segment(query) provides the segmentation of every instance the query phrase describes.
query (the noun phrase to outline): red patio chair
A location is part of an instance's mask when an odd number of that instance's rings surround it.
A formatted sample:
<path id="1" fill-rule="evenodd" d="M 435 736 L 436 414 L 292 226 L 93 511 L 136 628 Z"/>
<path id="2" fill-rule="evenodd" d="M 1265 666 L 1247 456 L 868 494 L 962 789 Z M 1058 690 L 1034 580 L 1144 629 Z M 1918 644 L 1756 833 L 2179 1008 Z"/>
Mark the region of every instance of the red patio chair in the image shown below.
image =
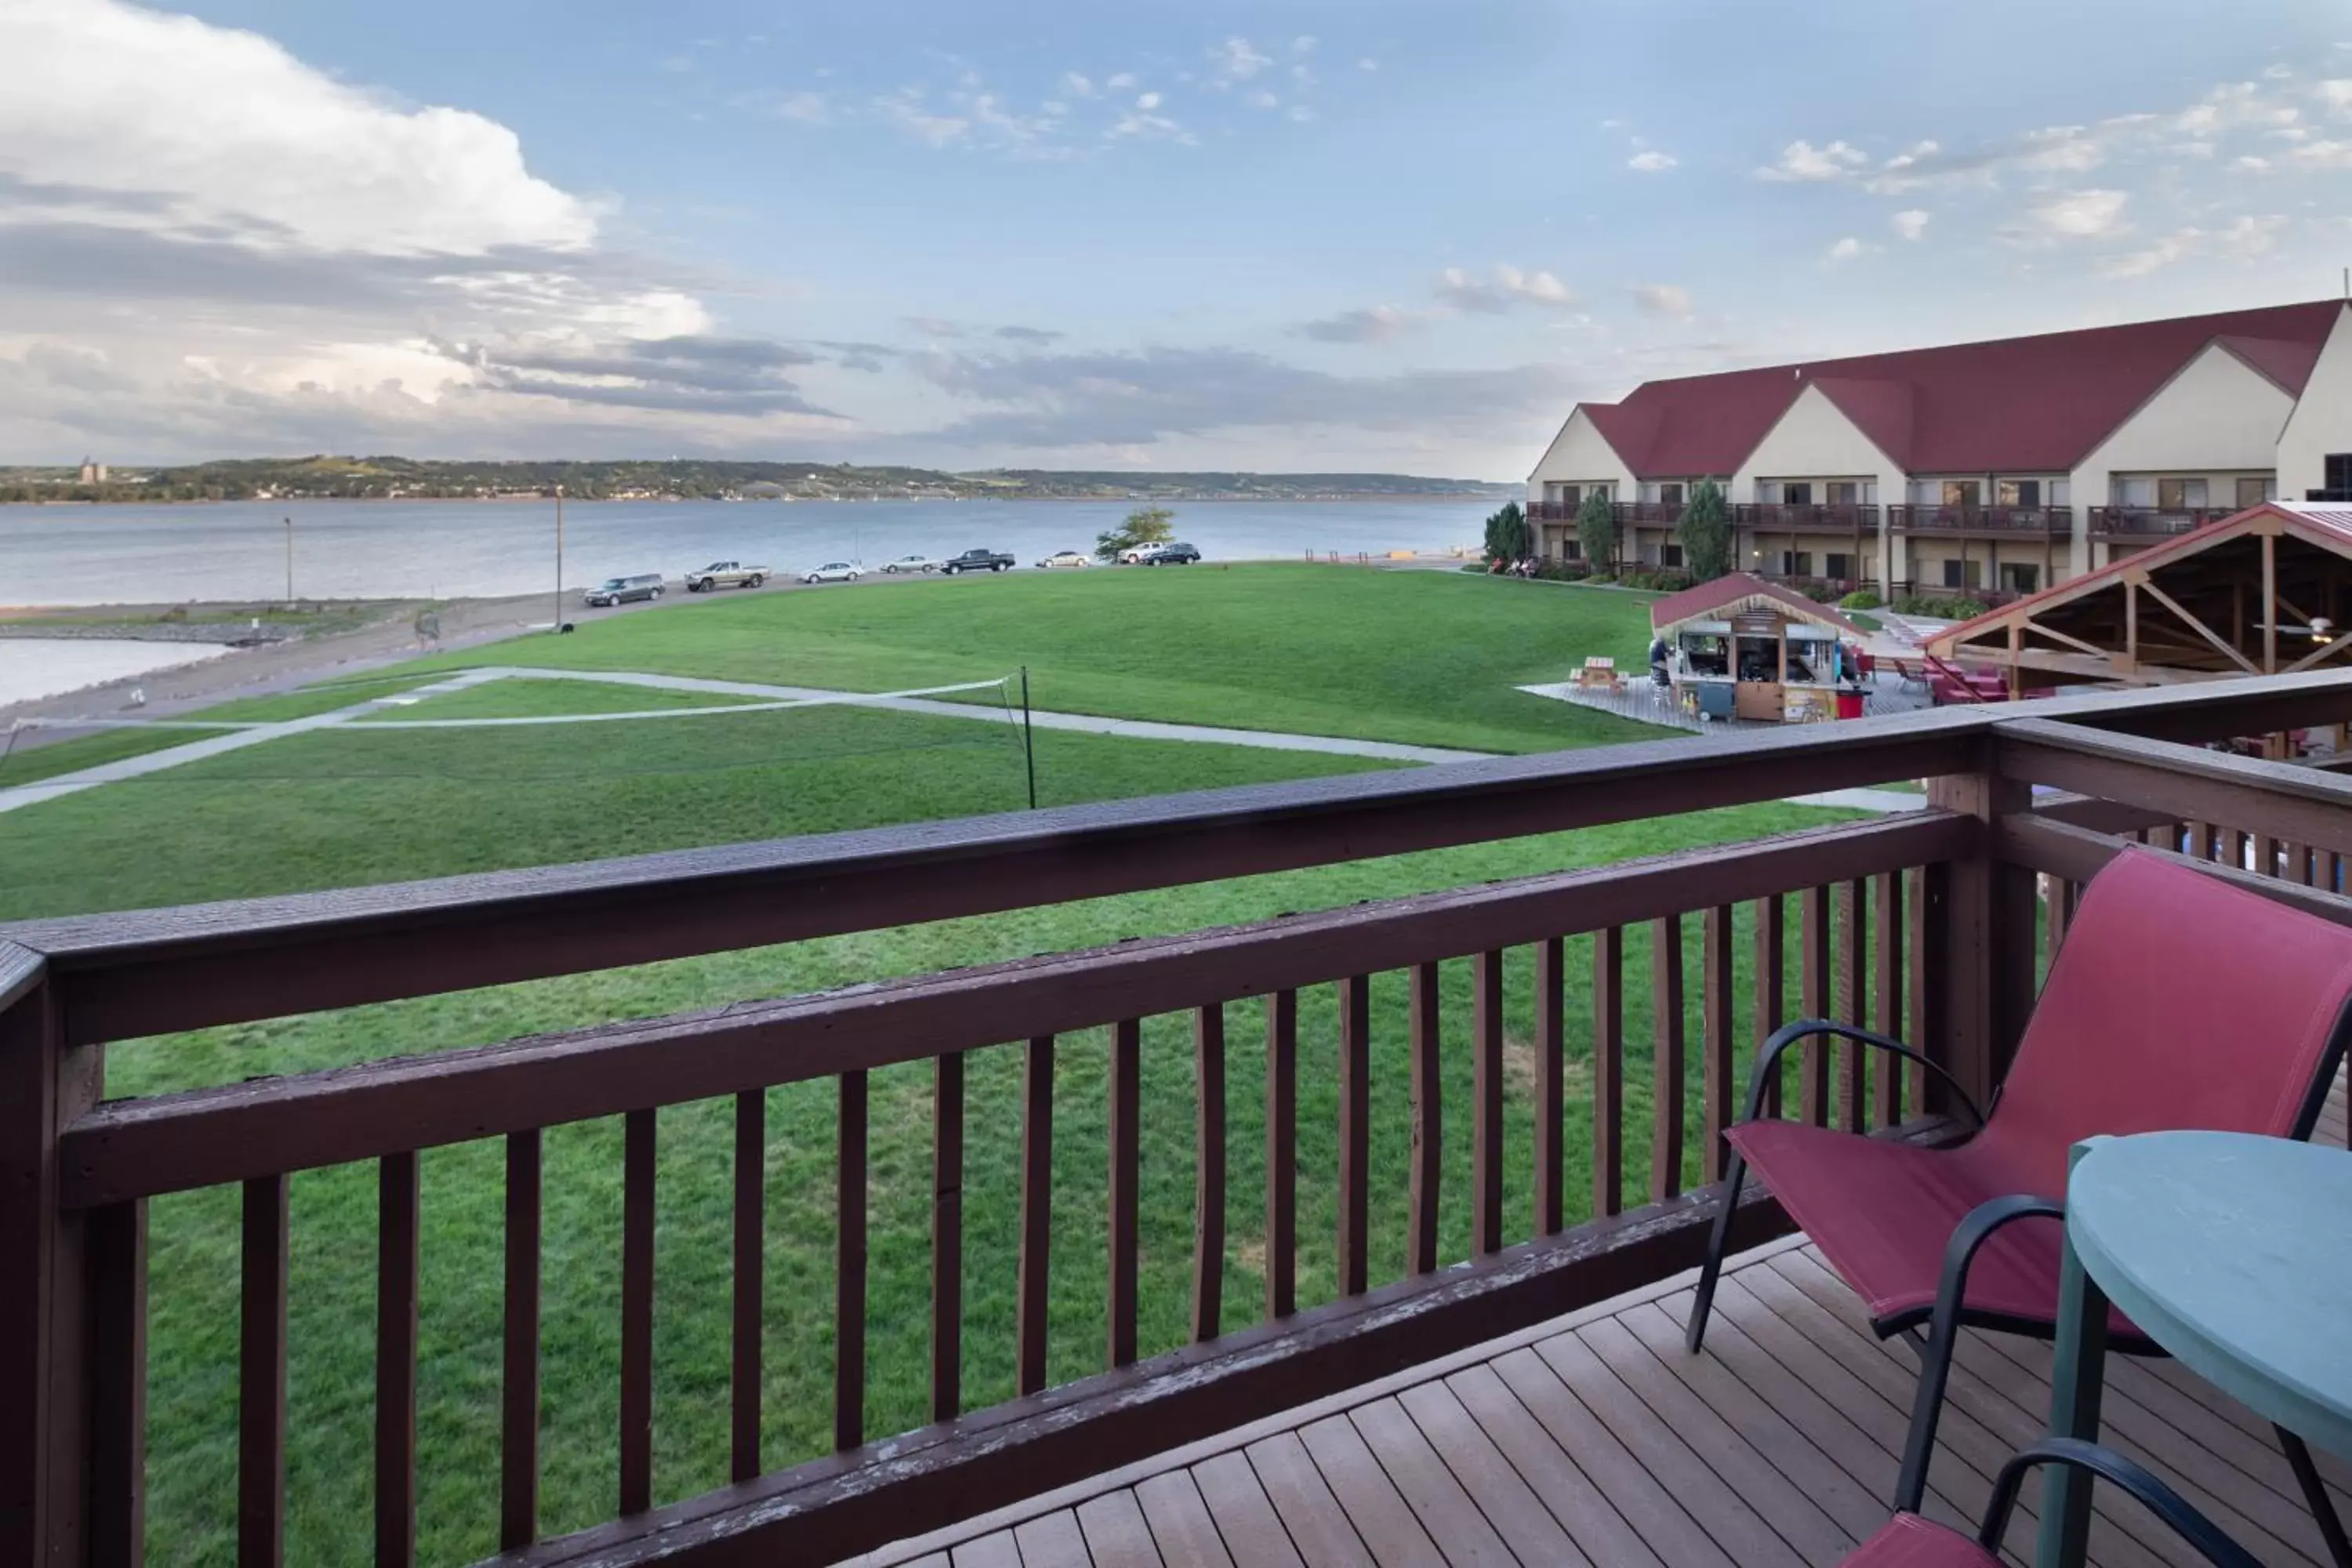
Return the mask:
<path id="1" fill-rule="evenodd" d="M 1997 1477 L 1990 1502 L 1978 1534 L 1973 1538 L 1910 1512 L 1901 1512 L 1841 1562 L 1840 1568 L 2001 1568 L 2000 1551 L 2025 1471 L 2051 1462 L 2072 1466 L 2112 1483 L 2137 1501 L 2215 1568 L 2257 1568 L 2257 1561 L 2158 1478 L 2125 1456 L 2095 1445 L 2067 1438 L 2047 1438 L 2020 1452 L 2006 1463 Z"/>
<path id="2" fill-rule="evenodd" d="M 1897 1040 L 1843 1024 L 1810 1019 L 1785 1026 L 1767 1041 L 1753 1072 L 1746 1119 L 1725 1133 L 1732 1151 L 1724 1195 L 1687 1326 L 1688 1348 L 1700 1350 L 1739 1188 L 1750 1164 L 1843 1281 L 1861 1297 L 1881 1338 L 1931 1324 L 1895 1507 L 1918 1512 L 1957 1331 L 1962 1325 L 2053 1337 L 2062 1245 L 2059 1225 L 2070 1147 L 2093 1135 L 2200 1128 L 2305 1139 L 2316 1120 L 2352 1027 L 2352 932 L 2135 846 L 2088 883 L 2004 1081 L 1983 1115 L 1940 1067 Z M 1790 1043 L 1833 1036 L 1919 1063 L 1951 1089 L 1979 1127 L 1968 1142 L 1940 1150 L 1759 1116 L 1764 1089 Z M 2280 1435 L 2324 1531 L 2335 1524 L 2299 1438 Z M 2128 1354 L 2163 1353 L 2119 1313 L 2111 1325 L 2111 1347 Z"/>

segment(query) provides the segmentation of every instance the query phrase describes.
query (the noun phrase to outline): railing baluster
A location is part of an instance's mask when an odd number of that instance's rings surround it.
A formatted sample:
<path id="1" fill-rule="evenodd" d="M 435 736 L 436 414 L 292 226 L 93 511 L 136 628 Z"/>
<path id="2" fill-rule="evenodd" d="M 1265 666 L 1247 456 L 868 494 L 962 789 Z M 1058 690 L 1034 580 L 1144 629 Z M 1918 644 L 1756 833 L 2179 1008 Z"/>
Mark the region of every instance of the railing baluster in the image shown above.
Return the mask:
<path id="1" fill-rule="evenodd" d="M 761 1471 L 765 1173 L 765 1090 L 743 1090 L 736 1096 L 733 1160 L 733 1258 L 730 1381 L 730 1479 L 738 1483 L 756 1478 Z"/>
<path id="2" fill-rule="evenodd" d="M 416 1437 L 420 1173 L 418 1154 L 414 1151 L 383 1156 L 379 1163 L 379 1251 L 375 1461 L 376 1563 L 379 1568 L 410 1568 L 416 1557 Z"/>
<path id="3" fill-rule="evenodd" d="M 2212 824 L 2201 821 L 2192 821 L 2188 824 L 2188 853 L 2190 858 L 2203 861 L 2211 861 L 2215 857 L 2216 829 Z"/>
<path id="4" fill-rule="evenodd" d="M 2308 843 L 2291 843 L 2286 846 L 2284 873 L 2288 880 L 2299 885 L 2311 886 L 2315 881 L 2315 862 L 2317 858 L 2313 846 Z"/>
<path id="5" fill-rule="evenodd" d="M 241 1285 L 237 1561 L 240 1568 L 277 1568 L 283 1563 L 286 1481 L 286 1342 L 288 1318 L 289 1184 L 283 1173 L 249 1179 L 243 1184 Z"/>
<path id="6" fill-rule="evenodd" d="M 1339 983 L 1339 1226 L 1337 1264 L 1339 1290 L 1341 1295 L 1360 1294 L 1367 1287 L 1368 1253 L 1370 1100 L 1370 976 L 1357 975 Z"/>
<path id="7" fill-rule="evenodd" d="M 1874 879 L 1872 940 L 1875 993 L 1872 1026 L 1882 1033 L 1899 1039 L 1904 1038 L 1903 992 L 1904 874 L 1887 871 Z M 1900 1063 L 1882 1058 L 1871 1063 L 1874 1120 L 1880 1127 L 1895 1127 L 1903 1119 Z"/>
<path id="8" fill-rule="evenodd" d="M 1678 1195 L 1682 1189 L 1682 1151 L 1685 1129 L 1684 1097 L 1685 1075 L 1682 942 L 1680 915 L 1666 915 L 1653 922 L 1654 1082 L 1651 1194 L 1654 1203 Z"/>
<path id="9" fill-rule="evenodd" d="M 626 1112 L 624 1121 L 624 1180 L 619 1416 L 619 1512 L 626 1516 L 651 1508 L 653 1468 L 652 1433 L 657 1110 L 648 1108 Z"/>
<path id="10" fill-rule="evenodd" d="M 1622 1016 L 1623 935 L 1622 927 L 1609 927 L 1594 933 L 1592 1108 L 1593 1214 L 1597 1216 L 1613 1215 L 1622 1210 L 1623 1180 L 1622 1110 L 1623 1021 Z"/>
<path id="11" fill-rule="evenodd" d="M 1048 1034 L 1029 1039 L 1024 1060 L 1019 1276 L 1016 1310 L 1017 1391 L 1024 1395 L 1044 1389 L 1046 1373 L 1055 1037 Z"/>
<path id="12" fill-rule="evenodd" d="M 1864 1024 L 1864 938 L 1866 896 L 1865 883 L 1859 879 L 1840 883 L 1834 890 L 1836 963 L 1836 1017 L 1842 1022 L 1858 1026 Z M 1841 1125 L 1850 1131 L 1865 1131 L 1863 1079 L 1865 1070 L 1861 1046 L 1848 1040 L 1837 1053 L 1837 1090 Z"/>
<path id="13" fill-rule="evenodd" d="M 1112 1026 L 1108 1079 L 1108 1313 L 1107 1363 L 1115 1369 L 1136 1360 L 1139 1154 L 1139 1020 L 1127 1018 Z"/>
<path id="14" fill-rule="evenodd" d="M 1408 1271 L 1416 1274 L 1431 1272 L 1437 1267 L 1438 1207 L 1441 1189 L 1443 1129 L 1438 963 L 1433 961 L 1416 965 L 1410 973 L 1409 1050 L 1412 1152 L 1408 1180 L 1409 1218 Z"/>
<path id="15" fill-rule="evenodd" d="M 1505 1043 L 1503 979 L 1505 952 L 1496 949 L 1478 955 L 1475 968 L 1473 1032 L 1476 1048 L 1474 1070 L 1474 1247 L 1480 1256 L 1499 1251 L 1503 1245 Z"/>
<path id="16" fill-rule="evenodd" d="M 135 1568 L 145 1560 L 143 1525 L 147 1352 L 148 1207 L 142 1198 L 93 1210 L 87 1220 L 90 1372 L 89 1562 L 93 1568 Z"/>
<path id="17" fill-rule="evenodd" d="M 1710 907 L 1705 916 L 1702 986 L 1703 1090 L 1705 1115 L 1704 1179 L 1710 1183 L 1723 1179 L 1728 1152 L 1722 1135 L 1731 1123 L 1735 1084 L 1734 911 L 1730 905 Z"/>
<path id="18" fill-rule="evenodd" d="M 837 1451 L 856 1448 L 864 1443 L 865 1360 L 868 1263 L 867 1216 L 869 1086 L 867 1071 L 858 1068 L 838 1075 L 836 1328 L 835 1445 Z"/>
<path id="19" fill-rule="evenodd" d="M 1196 1179 L 1192 1310 L 1192 1332 L 1196 1342 L 1213 1339 L 1220 1333 L 1225 1241 L 1226 1159 L 1225 1044 L 1223 1005 L 1211 1003 L 1195 1013 L 1196 1098 Z"/>
<path id="20" fill-rule="evenodd" d="M 539 1474 L 542 1132 L 534 1129 L 509 1134 L 506 1140 L 504 1330 L 501 1398 L 501 1550 L 513 1551 L 537 1540 Z"/>
<path id="21" fill-rule="evenodd" d="M 935 1058 L 932 1247 L 932 1333 L 931 1409 L 933 1421 L 950 1421 L 961 1414 L 961 1192 L 964 1177 L 965 1055 L 952 1050 Z"/>
<path id="22" fill-rule="evenodd" d="M 1802 893 L 1800 920 L 1801 936 L 1800 972 L 1802 1015 L 1811 1019 L 1829 1016 L 1831 988 L 1831 914 L 1829 889 L 1811 886 Z M 1802 1051 L 1801 1113 L 1803 1120 L 1819 1127 L 1830 1124 L 1830 1041 L 1817 1037 L 1798 1047 Z"/>
<path id="23" fill-rule="evenodd" d="M 1534 1219 L 1537 1235 L 1549 1237 L 1564 1229 L 1563 1172 L 1565 1023 L 1564 1016 L 1565 940 L 1555 936 L 1536 943 L 1534 1012 L 1537 1085 L 1534 1142 Z"/>
<path id="24" fill-rule="evenodd" d="M 1936 1050 L 1929 1029 L 1931 993 L 1930 966 L 1936 947 L 1929 935 L 1930 871 L 1921 866 L 1904 873 L 1907 887 L 1906 955 L 1908 981 L 1906 990 L 1906 1030 L 1898 1037 L 1923 1053 Z M 1912 1118 L 1927 1114 L 1925 1068 L 1915 1063 L 1905 1064 L 1906 1100 Z"/>
<path id="25" fill-rule="evenodd" d="M 1785 1021 L 1786 1003 L 1785 945 L 1786 899 L 1777 894 L 1757 900 L 1753 974 L 1755 999 L 1753 1028 L 1755 1048 L 1759 1061 L 1767 1038 Z M 1781 1074 L 1776 1069 L 1768 1079 L 1763 1107 L 1765 1115 L 1778 1117 L 1781 1105 Z"/>
<path id="26" fill-rule="evenodd" d="M 1297 1150 L 1297 992 L 1284 989 L 1268 996 L 1266 1004 L 1265 1126 L 1266 1135 L 1265 1277 L 1266 1314 L 1271 1320 L 1287 1317 L 1295 1310 Z"/>
<path id="27" fill-rule="evenodd" d="M 2289 875 L 2282 858 L 2285 847 L 2278 837 L 2260 834 L 2255 840 L 2256 857 L 2254 869 L 2263 876 L 2279 878 Z"/>

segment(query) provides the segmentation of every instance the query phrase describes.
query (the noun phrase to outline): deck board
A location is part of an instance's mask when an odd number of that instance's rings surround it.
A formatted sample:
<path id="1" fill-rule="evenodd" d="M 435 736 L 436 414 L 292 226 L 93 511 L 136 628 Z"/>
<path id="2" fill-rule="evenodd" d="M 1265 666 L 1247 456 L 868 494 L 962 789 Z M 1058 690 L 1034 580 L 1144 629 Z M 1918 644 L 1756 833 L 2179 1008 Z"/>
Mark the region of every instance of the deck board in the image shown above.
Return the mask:
<path id="1" fill-rule="evenodd" d="M 1685 1275 L 1518 1335 L 857 1561 L 870 1568 L 1322 1568 L 1540 1563 L 1633 1568 L 1822 1568 L 1883 1521 L 1907 1426 L 1917 1362 L 1909 1344 L 1873 1335 L 1861 1307 L 1801 1237 L 1736 1258 L 1723 1279 L 1706 1353 L 1694 1359 L 1681 1346 L 1692 1281 Z M 2109 1360 L 2104 1437 L 2166 1478 L 2263 1562 L 2300 1568 L 2325 1559 L 2318 1535 L 2267 1425 L 2174 1363 L 2116 1357 Z M 1971 1332 L 1958 1352 L 1926 1509 L 1944 1523 L 1973 1523 L 2001 1462 L 2046 1423 L 2052 1353 L 2047 1343 Z M 2104 1487 L 2095 1493 L 2090 1559 L 2101 1568 L 2193 1568 L 2198 1560 L 2127 1501 Z M 2003 1548 L 2012 1564 L 2030 1560 L 2041 1489 L 2030 1479 Z M 2352 1515 L 2352 1463 L 2315 1455 L 2345 1512 Z M 2317 1137 L 2342 1142 L 2344 1087 L 2340 1079 Z"/>

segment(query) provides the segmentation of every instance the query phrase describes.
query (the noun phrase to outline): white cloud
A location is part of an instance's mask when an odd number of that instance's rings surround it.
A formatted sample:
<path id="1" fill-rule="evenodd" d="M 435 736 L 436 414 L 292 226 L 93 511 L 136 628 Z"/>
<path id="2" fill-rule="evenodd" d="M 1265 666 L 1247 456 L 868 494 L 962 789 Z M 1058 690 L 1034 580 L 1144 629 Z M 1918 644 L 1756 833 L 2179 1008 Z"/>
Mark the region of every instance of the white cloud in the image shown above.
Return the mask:
<path id="1" fill-rule="evenodd" d="M 873 106 L 885 121 L 894 125 L 913 140 L 933 148 L 944 148 L 966 141 L 971 130 L 971 121 L 965 116 L 934 111 L 926 106 L 921 88 L 909 87 L 877 99 Z"/>
<path id="2" fill-rule="evenodd" d="M 1271 58 L 1260 52 L 1244 37 L 1229 36 L 1223 43 L 1208 51 L 1213 66 L 1221 76 L 1232 80 L 1246 80 L 1255 76 L 1273 64 Z"/>
<path id="3" fill-rule="evenodd" d="M 1931 214 L 1925 210 L 1914 208 L 1895 212 L 1889 219 L 1890 227 L 1904 240 L 1916 242 L 1922 238 L 1931 220 Z"/>
<path id="4" fill-rule="evenodd" d="M 1139 110 L 1150 110 L 1158 109 L 1162 101 L 1162 95 L 1156 91 L 1150 91 L 1139 95 L 1135 100 L 1135 107 Z"/>
<path id="5" fill-rule="evenodd" d="M 1132 72 L 1121 71 L 1114 74 L 1107 79 L 1104 85 L 1108 90 L 1125 90 L 1137 86 L 1137 78 Z"/>
<path id="6" fill-rule="evenodd" d="M 2315 95 L 2331 112 L 2339 116 L 2352 114 L 2352 79 L 2329 79 L 2315 83 L 2313 89 Z"/>
<path id="7" fill-rule="evenodd" d="M 1091 99 L 1097 95 L 1097 88 L 1091 79 L 1086 75 L 1076 71 L 1067 71 L 1062 77 L 1062 85 L 1065 91 L 1074 98 Z"/>
<path id="8" fill-rule="evenodd" d="M 2042 172 L 2083 173 L 2105 162 L 2106 150 L 2087 126 L 2064 124 L 2027 132 L 2023 139 L 2024 150 L 2016 159 L 2021 167 Z"/>
<path id="9" fill-rule="evenodd" d="M 1758 178 L 1779 182 L 1827 182 L 1847 178 L 1869 161 L 1867 155 L 1853 144 L 1839 139 L 1818 148 L 1801 139 L 1787 145 L 1774 163 L 1756 171 Z"/>
<path id="10" fill-rule="evenodd" d="M 1297 331 L 1300 335 L 1321 342 L 1369 344 L 1385 343 L 1419 329 L 1423 323 L 1423 318 L 1399 306 L 1384 304 L 1344 312 L 1302 324 Z"/>
<path id="11" fill-rule="evenodd" d="M 786 93 L 773 102 L 772 111 L 777 117 L 805 124 L 822 126 L 831 124 L 833 118 L 831 106 L 824 94 L 813 91 L 802 90 Z"/>
<path id="12" fill-rule="evenodd" d="M 1316 47 L 1318 41 L 1314 36 L 1301 35 L 1293 39 L 1290 46 L 1293 53 L 1303 55 L 1310 52 Z"/>
<path id="13" fill-rule="evenodd" d="M 141 228 L 223 226 L 266 247 L 410 255 L 480 253 L 500 245 L 584 248 L 597 235 L 597 208 L 529 173 L 515 132 L 482 116 L 452 107 L 402 107 L 312 69 L 268 38 L 107 0 L 11 0 L 0 8 L 0 58 L 10 62 L 0 100 L 0 173 L 89 192 L 80 221 Z M 146 196 L 168 192 L 161 209 Z"/>
<path id="14" fill-rule="evenodd" d="M 2142 249 L 2108 256 L 2098 262 L 2097 272 L 2111 279 L 2144 277 L 2191 256 L 2209 254 L 2243 260 L 2271 255 L 2286 221 L 2282 216 L 2245 216 L 2236 218 L 2224 229 L 2210 230 L 2189 225 L 2159 237 Z"/>
<path id="15" fill-rule="evenodd" d="M 1255 108 L 1270 110 L 1278 107 L 1281 100 L 1276 93 L 1265 89 L 1258 89 L 1250 95 L 1247 101 Z"/>
<path id="16" fill-rule="evenodd" d="M 2232 166 L 2241 171 L 2252 174 L 2268 173 L 2273 167 L 2271 161 L 2262 156 L 2249 154 L 2241 156 L 2234 161 Z"/>
<path id="17" fill-rule="evenodd" d="M 1318 118 L 1316 110 L 1307 104 L 1293 104 L 1287 111 L 1287 118 L 1296 122 L 1303 123 L 1312 121 Z"/>
<path id="18" fill-rule="evenodd" d="M 1688 320 L 1695 314 L 1695 304 L 1687 289 L 1680 285 L 1654 283 L 1636 287 L 1632 292 L 1637 305 L 1646 313 L 1664 318 Z"/>
<path id="19" fill-rule="evenodd" d="M 1664 152 L 1653 149 L 1640 152 L 1628 160 L 1628 167 L 1641 173 L 1662 173 L 1678 166 L 1678 159 Z"/>
<path id="20" fill-rule="evenodd" d="M 1457 310 L 1485 314 L 1502 314 L 1519 302 L 1556 310 L 1569 310 L 1580 303 L 1572 290 L 1552 273 L 1544 269 L 1525 270 L 1511 264 L 1497 264 L 1490 280 L 1482 279 L 1463 268 L 1448 268 L 1441 273 L 1433 289 L 1441 301 Z"/>
<path id="21" fill-rule="evenodd" d="M 2018 233 L 2025 238 L 2058 241 L 2101 238 L 2115 235 L 2129 227 L 2124 213 L 2128 201 L 2127 194 L 2119 190 L 2095 188 L 2051 195 L 2026 206 Z"/>
<path id="22" fill-rule="evenodd" d="M 1824 251 L 1822 260 L 1825 265 L 1837 266 L 1858 258 L 1867 248 L 1858 237 L 1847 235 L 1832 242 Z"/>
<path id="23" fill-rule="evenodd" d="M 1378 59 L 1367 57 L 1358 58 L 1356 63 L 1358 70 L 1368 73 L 1377 72 L 1381 68 Z"/>
<path id="24" fill-rule="evenodd" d="M 2291 147 L 2284 155 L 2290 165 L 2301 169 L 2335 171 L 2352 169 L 2352 142 L 2319 139 Z"/>

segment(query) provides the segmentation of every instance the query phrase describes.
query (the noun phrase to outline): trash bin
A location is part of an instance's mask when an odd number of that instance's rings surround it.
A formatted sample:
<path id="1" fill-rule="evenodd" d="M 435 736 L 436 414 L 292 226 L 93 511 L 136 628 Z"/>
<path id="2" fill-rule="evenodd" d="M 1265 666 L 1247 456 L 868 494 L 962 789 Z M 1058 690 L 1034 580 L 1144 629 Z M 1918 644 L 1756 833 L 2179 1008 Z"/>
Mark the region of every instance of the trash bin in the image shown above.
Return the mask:
<path id="1" fill-rule="evenodd" d="M 1864 715 L 1865 694 L 1858 689 L 1842 689 L 1836 693 L 1836 707 L 1837 718 L 1841 720 L 1860 719 Z"/>

